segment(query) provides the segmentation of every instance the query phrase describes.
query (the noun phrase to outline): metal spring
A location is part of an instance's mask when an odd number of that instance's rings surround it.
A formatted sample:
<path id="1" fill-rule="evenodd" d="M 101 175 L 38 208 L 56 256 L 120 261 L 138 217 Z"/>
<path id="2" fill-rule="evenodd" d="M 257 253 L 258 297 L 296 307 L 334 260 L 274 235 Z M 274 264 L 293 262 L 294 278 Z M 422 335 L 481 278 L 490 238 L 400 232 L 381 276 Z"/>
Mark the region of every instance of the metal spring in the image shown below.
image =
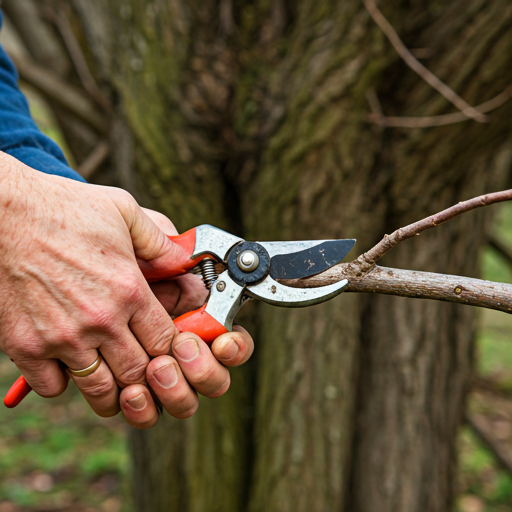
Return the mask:
<path id="1" fill-rule="evenodd" d="M 217 274 L 215 268 L 215 260 L 208 258 L 201 261 L 198 265 L 193 271 L 195 273 L 200 273 L 202 277 L 204 283 L 207 289 L 210 289 L 213 284 L 217 279 Z M 196 270 L 199 269 L 199 271 Z"/>

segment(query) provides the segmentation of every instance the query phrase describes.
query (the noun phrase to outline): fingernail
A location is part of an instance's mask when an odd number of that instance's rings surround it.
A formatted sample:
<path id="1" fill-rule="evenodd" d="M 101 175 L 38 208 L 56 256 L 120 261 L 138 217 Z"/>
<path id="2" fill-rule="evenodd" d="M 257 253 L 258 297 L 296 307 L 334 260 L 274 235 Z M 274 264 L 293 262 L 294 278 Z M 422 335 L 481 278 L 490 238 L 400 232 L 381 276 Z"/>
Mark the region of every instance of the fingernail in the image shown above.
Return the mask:
<path id="1" fill-rule="evenodd" d="M 133 409 L 137 410 L 141 410 L 142 409 L 146 406 L 147 402 L 147 401 L 146 397 L 144 393 L 141 393 L 141 394 L 129 400 L 128 399 L 128 403 Z"/>
<path id="2" fill-rule="evenodd" d="M 158 382 L 163 388 L 168 389 L 173 387 L 178 381 L 178 376 L 176 368 L 174 364 L 170 364 L 156 370 L 153 375 Z"/>
<path id="3" fill-rule="evenodd" d="M 216 352 L 217 358 L 224 361 L 228 361 L 234 358 L 239 352 L 239 348 L 236 342 L 232 339 L 228 339 L 221 341 L 220 346 L 216 346 Z"/>
<path id="4" fill-rule="evenodd" d="M 174 346 L 174 350 L 181 360 L 185 362 L 189 362 L 194 360 L 199 354 L 199 347 L 195 339 L 189 339 L 182 342 L 175 347 Z"/>

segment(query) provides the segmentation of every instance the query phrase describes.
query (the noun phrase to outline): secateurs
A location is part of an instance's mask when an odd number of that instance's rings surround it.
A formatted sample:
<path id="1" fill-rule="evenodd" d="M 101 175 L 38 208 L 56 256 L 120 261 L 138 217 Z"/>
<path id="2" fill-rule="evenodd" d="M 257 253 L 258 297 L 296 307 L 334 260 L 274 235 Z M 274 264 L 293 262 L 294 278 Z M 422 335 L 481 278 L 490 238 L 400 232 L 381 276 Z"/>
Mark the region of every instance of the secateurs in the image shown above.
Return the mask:
<path id="1" fill-rule="evenodd" d="M 222 334 L 231 330 L 234 318 L 243 304 L 252 298 L 277 306 L 290 307 L 302 307 L 317 304 L 330 299 L 342 292 L 349 285 L 346 279 L 330 285 L 317 288 L 296 288 L 283 285 L 278 281 L 308 277 L 322 272 L 340 262 L 348 253 L 355 243 L 353 239 L 281 242 L 250 242 L 209 225 L 201 225 L 178 236 L 169 236 L 171 240 L 183 249 L 166 272 L 165 277 L 173 277 L 192 272 L 200 274 L 210 292 L 207 302 L 200 308 L 180 316 L 173 321 L 180 332 L 193 332 L 209 343 Z M 15 407 L 31 389 L 22 375 L 7 393 L 4 402 L 7 407 Z"/>

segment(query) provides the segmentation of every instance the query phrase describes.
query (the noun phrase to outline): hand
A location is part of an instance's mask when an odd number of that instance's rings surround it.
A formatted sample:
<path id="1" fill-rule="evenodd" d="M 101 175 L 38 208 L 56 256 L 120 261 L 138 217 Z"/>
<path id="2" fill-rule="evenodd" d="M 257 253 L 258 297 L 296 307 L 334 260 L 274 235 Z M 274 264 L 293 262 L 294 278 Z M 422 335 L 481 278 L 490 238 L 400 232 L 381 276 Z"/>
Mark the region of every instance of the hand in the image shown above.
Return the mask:
<path id="1" fill-rule="evenodd" d="M 198 406 L 197 392 L 212 398 L 220 396 L 227 391 L 230 381 L 229 372 L 225 366 L 237 366 L 245 362 L 251 356 L 254 347 L 252 337 L 241 327 L 235 326 L 234 331 L 218 337 L 211 345 L 211 349 L 196 335 L 189 333 L 181 333 L 172 341 L 172 356 L 165 355 L 154 358 L 149 364 L 146 373 L 148 382 L 167 412 L 178 418 L 186 418 L 194 414 Z M 177 316 L 202 305 L 207 297 L 207 292 L 200 277 L 190 274 L 170 280 L 158 281 L 150 284 L 152 290 L 171 315 Z M 157 421 L 158 415 L 148 390 L 141 386 L 130 386 L 121 392 L 121 406 L 125 416 L 132 425 L 151 425 Z M 171 221 L 160 213 L 144 209 L 145 212 L 166 235 L 177 235 L 178 233 Z M 141 409 L 133 411 L 130 400 L 138 396 L 141 403 Z M 152 272 L 146 263 L 142 266 L 147 278 L 151 277 Z M 160 265 L 165 259 L 165 255 L 160 255 Z"/>
<path id="2" fill-rule="evenodd" d="M 102 416 L 115 415 L 119 410 L 119 388 L 141 390 L 147 399 L 147 409 L 155 408 L 146 386 L 146 370 L 150 356 L 167 355 L 178 332 L 168 314 L 152 292 L 137 265 L 137 259 L 147 262 L 158 271 L 160 257 L 171 258 L 179 250 L 147 216 L 128 193 L 118 189 L 84 184 L 56 176 L 45 175 L 0 152 L 0 184 L 2 191 L 0 206 L 0 312 L 0 347 L 16 364 L 34 390 L 44 397 L 57 396 L 66 388 L 68 377 L 59 364 L 59 360 L 72 369 L 82 369 L 92 364 L 100 351 L 106 361 L 89 377 L 72 378 L 95 412 Z M 156 419 L 152 416 L 149 423 L 139 420 L 145 409 L 140 408 L 141 399 L 139 394 L 130 396 L 132 406 L 122 403 L 127 422 L 139 427 L 149 426 Z"/>

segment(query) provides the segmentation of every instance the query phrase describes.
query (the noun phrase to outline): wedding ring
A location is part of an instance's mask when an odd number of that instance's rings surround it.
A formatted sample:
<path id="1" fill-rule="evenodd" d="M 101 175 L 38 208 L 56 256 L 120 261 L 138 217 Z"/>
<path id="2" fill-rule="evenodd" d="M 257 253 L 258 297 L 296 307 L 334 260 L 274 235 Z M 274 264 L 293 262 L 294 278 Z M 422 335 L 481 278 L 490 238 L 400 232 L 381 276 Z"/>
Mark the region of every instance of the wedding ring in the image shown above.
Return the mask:
<path id="1" fill-rule="evenodd" d="M 101 354 L 100 354 L 94 363 L 93 363 L 88 367 L 84 369 L 80 370 L 74 370 L 68 367 L 69 372 L 73 375 L 77 377 L 85 377 L 90 375 L 95 372 L 100 365 L 102 361 L 102 357 Z"/>

